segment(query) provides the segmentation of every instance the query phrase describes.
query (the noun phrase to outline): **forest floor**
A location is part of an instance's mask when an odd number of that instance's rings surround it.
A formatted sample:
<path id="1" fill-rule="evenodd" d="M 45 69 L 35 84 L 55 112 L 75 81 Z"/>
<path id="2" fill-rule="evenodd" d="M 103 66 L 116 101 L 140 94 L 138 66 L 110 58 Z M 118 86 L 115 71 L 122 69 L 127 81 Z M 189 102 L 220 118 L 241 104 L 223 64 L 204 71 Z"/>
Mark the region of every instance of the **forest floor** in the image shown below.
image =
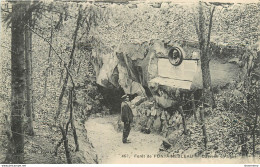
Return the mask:
<path id="1" fill-rule="evenodd" d="M 124 163 L 122 164 L 131 163 L 151 163 L 151 158 L 147 158 L 147 155 L 151 155 L 153 156 L 158 154 L 160 146 L 162 142 L 163 137 L 159 135 L 155 134 L 145 134 L 132 128 L 130 134 L 128 138 L 132 143 L 122 144 L 122 131 L 116 130 L 115 125 L 118 119 L 118 115 L 110 115 L 108 116 L 101 117 L 95 118 L 89 118 L 86 122 L 85 126 L 87 130 L 89 139 L 93 144 L 95 150 L 98 156 L 99 163 L 105 164 Z"/>
<path id="2" fill-rule="evenodd" d="M 39 114 L 39 111 L 37 109 L 36 121 L 34 121 L 34 130 L 35 136 L 30 136 L 25 133 L 24 138 L 25 143 L 24 146 L 24 164 L 66 164 L 67 162 L 64 149 L 63 142 L 58 149 L 57 156 L 55 156 L 55 148 L 62 137 L 57 127 L 49 126 L 49 120 L 47 117 L 49 113 L 43 114 Z M 92 145 L 87 137 L 87 133 L 85 127 L 84 129 L 84 124 L 76 120 L 75 122 L 75 126 L 77 129 L 78 138 L 79 146 L 79 151 L 75 152 L 75 146 L 72 132 L 70 129 L 68 132 L 68 137 L 71 159 L 72 157 L 72 163 L 76 164 L 80 163 L 95 164 L 97 163 L 96 159 L 97 157 Z M 7 163 L 4 162 L 7 155 L 7 150 L 9 141 L 6 134 L 7 129 L 5 128 L 7 127 L 4 115 L 8 112 L 3 109 L 4 103 L 0 101 L 0 163 Z"/>
<path id="3" fill-rule="evenodd" d="M 94 149 L 98 155 L 98 163 L 105 164 L 109 164 L 124 163 L 122 164 L 141 163 L 147 164 L 156 163 L 200 163 L 237 163 L 260 162 L 256 159 L 250 158 L 243 158 L 236 154 L 240 153 L 235 148 L 235 143 L 232 138 L 227 134 L 230 132 L 221 132 L 224 130 L 216 130 L 220 127 L 216 125 L 220 120 L 219 113 L 215 113 L 210 116 L 211 123 L 208 123 L 208 134 L 210 138 L 209 144 L 209 149 L 203 150 L 202 142 L 202 138 L 199 126 L 195 126 L 195 122 L 191 119 L 188 121 L 189 129 L 193 136 L 187 135 L 189 136 L 178 135 L 178 132 L 183 130 L 181 129 L 178 130 L 170 136 L 177 143 L 168 150 L 163 150 L 162 143 L 165 138 L 154 132 L 149 134 L 145 134 L 141 132 L 134 127 L 132 128 L 128 139 L 132 142 L 128 144 L 122 144 L 122 127 L 118 126 L 119 115 L 112 115 L 101 117 L 92 116 L 86 121 L 85 125 L 90 142 L 93 143 Z M 222 142 L 218 139 L 219 134 Z"/>

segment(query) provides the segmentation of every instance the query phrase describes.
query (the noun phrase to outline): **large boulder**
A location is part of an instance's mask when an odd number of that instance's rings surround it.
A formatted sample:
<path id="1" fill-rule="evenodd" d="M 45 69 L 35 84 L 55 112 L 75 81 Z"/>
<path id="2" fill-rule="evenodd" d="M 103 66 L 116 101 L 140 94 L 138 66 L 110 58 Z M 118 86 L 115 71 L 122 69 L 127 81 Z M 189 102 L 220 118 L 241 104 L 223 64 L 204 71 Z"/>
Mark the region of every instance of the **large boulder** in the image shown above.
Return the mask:
<path id="1" fill-rule="evenodd" d="M 146 97 L 146 93 L 145 90 L 141 84 L 137 82 L 133 81 L 132 82 L 130 88 L 129 94 L 136 94 L 140 96 Z"/>
<path id="2" fill-rule="evenodd" d="M 117 79 L 118 81 L 118 71 L 116 70 L 117 64 L 118 66 L 118 61 L 117 57 L 113 54 L 102 55 L 102 60 L 103 64 L 100 70 L 98 75 L 97 76 L 97 81 L 96 79 L 97 84 L 98 84 L 104 87 L 112 87 L 110 86 L 118 87 L 119 85 Z"/>
<path id="3" fill-rule="evenodd" d="M 135 69 L 132 61 L 129 57 L 122 53 L 117 53 L 117 57 L 119 61 L 118 64 L 119 79 L 118 82 L 119 84 L 123 89 L 126 94 L 135 94 L 143 96 L 146 96 L 145 90 L 142 85 L 138 82 L 139 78 L 137 74 L 137 70 Z"/>
<path id="4" fill-rule="evenodd" d="M 161 107 L 166 108 L 176 105 L 176 100 L 172 97 L 166 97 L 157 93 L 163 88 L 167 93 L 168 86 L 173 92 L 180 86 L 180 91 L 189 90 L 187 91 L 193 90 L 202 89 L 202 74 L 200 66 L 200 60 L 196 61 L 196 68 L 192 68 L 194 64 L 191 67 L 192 61 L 185 60 L 180 66 L 174 67 L 168 62 L 167 58 L 170 46 L 178 46 L 172 41 L 152 40 L 148 42 L 129 44 L 121 44 L 115 52 L 113 53 L 102 56 L 102 60 L 103 64 L 98 73 L 97 80 L 98 84 L 108 88 L 122 88 L 126 94 L 136 94 L 140 96 L 146 97 L 146 92 L 144 87 L 148 87 L 150 90 L 156 101 Z M 237 65 L 238 59 L 231 59 L 229 63 L 223 63 L 217 59 L 212 59 L 210 62 L 210 69 L 212 81 L 212 87 L 221 86 L 231 82 L 236 81 L 241 70 Z M 182 52 L 186 52 L 187 57 L 198 58 L 198 48 L 183 47 Z M 175 79 L 174 82 L 169 79 Z M 167 63 L 170 64 L 166 66 Z"/>
<path id="5" fill-rule="evenodd" d="M 154 78 L 158 75 L 158 56 L 163 57 L 167 56 L 168 50 L 164 45 L 164 42 L 160 40 L 153 40 L 149 42 L 145 42 L 138 44 L 139 43 L 131 44 L 122 44 L 117 48 L 116 52 L 102 56 L 102 60 L 103 64 L 98 73 L 97 78 L 97 83 L 102 86 L 109 88 L 117 88 L 121 87 L 126 94 L 135 94 L 146 97 L 146 92 L 143 86 L 148 86 L 148 81 Z"/>
<path id="6" fill-rule="evenodd" d="M 146 97 L 146 93 L 144 88 L 143 87 L 139 82 L 137 72 L 135 68 L 131 59 L 124 54 L 122 53 L 118 53 L 114 54 L 110 54 L 104 55 L 102 56 L 102 60 L 103 64 L 97 76 L 97 83 L 102 86 L 108 88 L 117 88 L 121 87 L 127 95 L 128 94 L 135 94 L 140 95 Z"/>

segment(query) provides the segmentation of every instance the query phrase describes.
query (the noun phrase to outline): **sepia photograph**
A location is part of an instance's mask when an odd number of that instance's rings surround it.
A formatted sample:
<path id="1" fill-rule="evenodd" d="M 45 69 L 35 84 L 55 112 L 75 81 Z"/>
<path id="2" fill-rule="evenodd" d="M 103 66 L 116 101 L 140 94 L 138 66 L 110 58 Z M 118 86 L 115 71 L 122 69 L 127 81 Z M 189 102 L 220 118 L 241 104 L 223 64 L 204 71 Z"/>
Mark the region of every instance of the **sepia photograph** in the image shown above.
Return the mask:
<path id="1" fill-rule="evenodd" d="M 0 43 L 0 165 L 7 167 L 11 164 L 21 164 L 21 167 L 32 164 L 173 164 L 251 164 L 246 167 L 258 167 L 260 163 L 260 52 L 260 0 L 192 0 L 188 1 L 182 0 L 0 0 L 0 22 L 1 26 Z"/>

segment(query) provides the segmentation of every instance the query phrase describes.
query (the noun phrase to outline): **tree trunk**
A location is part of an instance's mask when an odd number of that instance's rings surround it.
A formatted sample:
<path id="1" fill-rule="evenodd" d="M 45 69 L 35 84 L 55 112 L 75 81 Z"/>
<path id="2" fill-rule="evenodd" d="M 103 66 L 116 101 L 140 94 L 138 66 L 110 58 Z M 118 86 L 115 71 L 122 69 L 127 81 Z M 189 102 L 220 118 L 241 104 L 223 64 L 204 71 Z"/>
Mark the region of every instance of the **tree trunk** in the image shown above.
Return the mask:
<path id="1" fill-rule="evenodd" d="M 30 56 L 30 64 L 31 72 L 30 70 L 31 74 L 31 78 L 30 76 L 31 82 L 31 113 L 32 119 L 33 121 L 35 117 L 34 110 L 34 94 L 33 87 L 34 89 L 33 82 L 33 68 L 32 63 L 33 65 L 32 49 L 32 31 L 30 34 L 29 40 L 30 38 L 30 43 L 29 47 L 31 48 L 29 48 L 31 52 L 29 53 L 31 53 Z M 33 19 L 30 19 L 29 22 L 29 26 L 32 27 L 33 27 Z"/>
<path id="2" fill-rule="evenodd" d="M 208 140 L 206 130 L 205 120 L 204 113 L 204 108 L 202 107 L 200 107 L 200 111 L 199 109 L 200 113 L 201 125 L 203 134 L 204 144 L 205 150 L 207 148 L 207 144 Z"/>
<path id="3" fill-rule="evenodd" d="M 75 151 L 79 151 L 79 147 L 78 138 L 74 122 L 73 106 L 73 91 L 71 88 L 70 90 L 69 94 L 70 93 L 69 97 L 70 103 L 69 105 L 70 111 L 71 127 L 73 131 L 74 140 L 76 149 L 75 150 Z"/>
<path id="4" fill-rule="evenodd" d="M 56 156 L 58 155 L 58 149 L 61 145 L 63 141 L 63 136 L 62 139 L 59 141 L 54 150 L 55 150 L 54 153 L 55 157 Z"/>
<path id="5" fill-rule="evenodd" d="M 180 106 L 179 109 L 180 113 L 182 117 L 183 126 L 184 130 L 184 134 L 186 135 L 187 134 L 187 130 L 185 117 L 182 106 Z"/>
<path id="6" fill-rule="evenodd" d="M 199 2 L 199 16 L 198 21 L 199 19 L 199 24 L 198 26 L 195 20 L 195 24 L 196 32 L 197 33 L 199 41 L 200 48 L 201 66 L 202 73 L 203 89 L 203 94 L 204 100 L 203 98 L 204 103 L 205 103 L 210 106 L 215 106 L 215 103 L 213 93 L 211 89 L 211 78 L 209 66 L 209 62 L 210 60 L 208 50 L 209 52 L 210 39 L 212 24 L 213 12 L 214 14 L 215 7 L 213 7 L 213 9 L 210 13 L 210 19 L 209 23 L 208 32 L 206 32 L 206 20 L 202 2 Z M 207 36 L 207 40 L 206 38 Z"/>
<path id="7" fill-rule="evenodd" d="M 47 88 L 48 78 L 50 67 L 50 60 L 52 52 L 52 47 L 53 33 L 53 24 L 52 26 L 53 20 L 53 15 L 51 18 L 51 29 L 50 44 L 49 51 L 48 62 L 48 66 L 46 70 L 45 77 L 44 93 L 44 97 L 46 97 L 47 92 Z"/>
<path id="8" fill-rule="evenodd" d="M 253 157 L 255 157 L 255 153 L 256 141 L 256 131 L 258 119 L 258 114 L 259 110 L 257 109 L 254 111 L 256 112 L 255 116 L 254 125 L 252 132 L 253 136 Z"/>
<path id="9" fill-rule="evenodd" d="M 12 35 L 11 44 L 11 48 L 13 52 L 11 54 L 11 88 L 12 92 L 11 97 L 11 125 L 12 137 L 14 142 L 13 163 L 24 163 L 24 129 L 23 129 L 25 102 L 25 86 L 26 82 L 25 75 L 25 71 L 24 48 L 24 26 L 22 22 L 23 20 L 23 12 L 20 12 L 16 17 L 12 18 L 12 22 L 11 31 Z M 12 11 L 14 12 L 21 11 L 25 11 L 20 9 L 26 9 L 25 4 L 17 3 L 13 2 Z"/>
<path id="10" fill-rule="evenodd" d="M 205 102 L 208 106 L 212 106 L 216 105 L 214 103 L 213 93 L 211 89 L 211 78 L 209 66 L 209 60 L 207 55 L 208 54 L 204 52 L 206 51 L 201 51 L 201 68 L 202 72 L 203 88 L 203 98 L 204 104 Z"/>
<path id="11" fill-rule="evenodd" d="M 78 33 L 80 27 L 81 19 L 82 21 L 82 16 L 81 9 L 79 9 L 77 21 L 76 27 L 73 35 L 73 43 L 72 50 L 70 55 L 70 59 L 67 67 L 69 69 L 66 71 L 66 75 L 64 80 L 63 85 L 60 96 L 59 95 L 58 109 L 56 113 L 55 120 L 57 120 L 60 114 L 62 108 L 63 98 L 65 91 L 66 90 L 69 77 L 69 71 L 72 65 L 74 54 L 76 48 L 76 44 Z"/>
<path id="12" fill-rule="evenodd" d="M 60 125 L 60 129 L 62 133 L 64 145 L 65 153 L 67 161 L 68 164 L 72 164 L 72 161 L 70 152 L 68 142 L 67 134 L 63 127 L 61 126 Z"/>
<path id="13" fill-rule="evenodd" d="M 241 135 L 241 151 L 242 157 L 247 157 L 248 155 L 247 141 L 247 137 L 246 133 L 243 132 Z"/>
<path id="14" fill-rule="evenodd" d="M 26 107 L 25 105 L 26 111 L 26 115 L 28 120 L 27 133 L 32 136 L 34 135 L 33 126 L 32 106 L 32 67 L 31 63 L 32 64 L 31 60 L 32 54 L 32 33 L 29 28 L 28 26 L 26 26 L 25 31 L 25 55 L 26 73 Z M 30 12 L 31 13 L 27 13 L 29 17 L 28 18 L 26 21 L 30 27 L 31 20 L 32 18 L 32 13 Z M 27 8 L 26 6 L 27 12 L 29 12 L 28 10 L 30 6 L 30 4 L 27 4 Z"/>
<path id="15" fill-rule="evenodd" d="M 192 104 L 192 108 L 195 121 L 198 122 L 196 112 L 196 107 L 195 102 L 194 95 L 192 92 L 191 98 Z"/>
<path id="16" fill-rule="evenodd" d="M 6 123 L 5 126 L 6 130 L 6 134 L 9 141 L 7 147 L 7 151 L 5 159 L 3 163 L 5 164 L 12 163 L 13 163 L 13 156 L 12 158 L 13 153 L 15 150 L 14 145 L 14 141 L 12 135 L 11 127 L 10 122 L 7 115 L 5 115 L 5 119 Z"/>

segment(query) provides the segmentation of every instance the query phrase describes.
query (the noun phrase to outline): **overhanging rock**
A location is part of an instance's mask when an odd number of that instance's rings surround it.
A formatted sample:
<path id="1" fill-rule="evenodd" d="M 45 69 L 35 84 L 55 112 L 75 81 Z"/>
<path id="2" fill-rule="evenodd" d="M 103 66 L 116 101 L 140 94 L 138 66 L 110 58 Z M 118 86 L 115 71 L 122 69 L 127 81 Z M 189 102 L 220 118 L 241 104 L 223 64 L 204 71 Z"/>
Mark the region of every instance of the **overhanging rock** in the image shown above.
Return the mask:
<path id="1" fill-rule="evenodd" d="M 109 55 L 102 56 L 103 65 L 100 70 L 97 77 L 97 83 L 105 87 L 122 88 L 126 94 L 136 94 L 142 96 L 147 96 L 144 87 L 148 87 L 154 97 L 158 96 L 158 90 L 163 88 L 167 92 L 176 95 L 178 91 L 194 91 L 202 88 L 202 75 L 199 57 L 199 50 L 196 46 L 189 48 L 187 45 L 179 50 L 187 53 L 186 56 L 181 64 L 177 66 L 173 66 L 169 61 L 168 54 L 172 47 L 180 46 L 174 42 L 159 40 L 151 40 L 151 41 L 138 44 L 122 44 L 116 52 Z M 233 81 L 238 79 L 237 77 L 241 69 L 236 64 L 224 63 L 217 59 L 210 60 L 210 68 L 212 83 L 212 87 L 223 86 Z M 173 101 L 175 97 L 169 97 L 168 98 Z M 168 106 L 168 101 L 167 104 L 160 104 L 163 106 Z M 160 103 L 161 99 L 156 101 Z"/>
<path id="2" fill-rule="evenodd" d="M 102 60 L 103 64 L 100 70 L 98 75 L 97 76 L 97 84 L 98 84 L 104 87 L 111 88 L 112 86 L 115 87 L 119 87 L 118 80 L 118 75 L 119 75 L 117 70 L 116 69 L 116 68 L 118 64 L 118 60 L 116 56 L 112 54 L 108 54 L 106 55 L 102 55 Z"/>
<path id="3" fill-rule="evenodd" d="M 112 54 L 102 55 L 102 60 L 103 64 L 98 74 L 97 79 L 97 83 L 102 86 L 108 88 L 117 88 L 121 87 L 127 95 L 128 94 L 135 94 L 146 97 L 145 89 L 143 87 L 138 81 L 137 73 L 132 61 L 129 57 L 122 53 L 116 53 Z"/>

